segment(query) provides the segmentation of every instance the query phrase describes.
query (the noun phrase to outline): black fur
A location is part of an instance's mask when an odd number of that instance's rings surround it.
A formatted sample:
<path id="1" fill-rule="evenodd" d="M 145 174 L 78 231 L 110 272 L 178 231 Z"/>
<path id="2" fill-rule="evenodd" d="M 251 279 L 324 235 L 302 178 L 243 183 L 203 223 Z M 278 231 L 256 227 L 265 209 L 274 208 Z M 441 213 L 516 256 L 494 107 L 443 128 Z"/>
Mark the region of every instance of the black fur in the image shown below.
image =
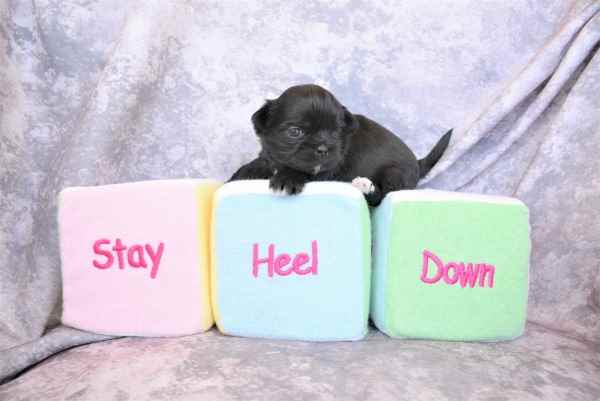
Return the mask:
<path id="1" fill-rule="evenodd" d="M 368 177 L 375 186 L 375 191 L 365 196 L 370 206 L 377 206 L 388 192 L 415 188 L 420 178 L 424 177 L 441 157 L 449 142 L 453 130 L 445 134 L 425 158 L 418 161 L 413 152 L 393 133 L 365 116 L 352 114 L 329 92 L 317 85 L 302 85 L 289 88 L 277 99 L 267 101 L 251 118 L 262 148 L 258 158 L 243 166 L 232 176 L 231 180 L 252 179 L 270 179 L 270 187 L 274 190 L 295 194 L 301 192 L 305 184 L 310 181 L 334 180 L 351 182 L 356 177 Z"/>

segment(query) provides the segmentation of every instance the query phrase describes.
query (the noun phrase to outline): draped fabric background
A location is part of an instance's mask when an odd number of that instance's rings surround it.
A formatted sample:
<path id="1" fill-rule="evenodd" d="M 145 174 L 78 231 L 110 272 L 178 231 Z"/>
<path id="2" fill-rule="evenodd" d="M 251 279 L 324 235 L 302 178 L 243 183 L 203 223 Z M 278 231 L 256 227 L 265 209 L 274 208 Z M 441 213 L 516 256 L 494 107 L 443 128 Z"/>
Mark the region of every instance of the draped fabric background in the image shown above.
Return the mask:
<path id="1" fill-rule="evenodd" d="M 107 399 L 195 399 L 203 394 L 209 399 L 278 399 L 294 394 L 303 399 L 381 399 L 592 400 L 600 398 L 600 35 L 600 0 L 443 0 L 434 2 L 408 1 L 327 0 L 238 2 L 234 1 L 0 0 L 0 378 L 9 381 L 0 388 L 0 399 Z M 367 115 L 393 130 L 422 157 L 448 128 L 455 127 L 455 136 L 446 155 L 422 184 L 426 187 L 517 196 L 531 207 L 533 246 L 529 318 L 526 337 L 507 344 L 473 344 L 393 341 L 375 332 L 363 343 L 318 345 L 228 338 L 213 333 L 177 339 L 120 339 L 84 346 L 57 355 L 10 381 L 15 375 L 60 350 L 108 338 L 60 326 L 60 271 L 56 219 L 56 195 L 65 186 L 104 184 L 147 179 L 186 177 L 228 178 L 238 166 L 254 157 L 258 150 L 249 119 L 262 102 L 294 84 L 316 82 L 331 90 L 351 111 Z"/>

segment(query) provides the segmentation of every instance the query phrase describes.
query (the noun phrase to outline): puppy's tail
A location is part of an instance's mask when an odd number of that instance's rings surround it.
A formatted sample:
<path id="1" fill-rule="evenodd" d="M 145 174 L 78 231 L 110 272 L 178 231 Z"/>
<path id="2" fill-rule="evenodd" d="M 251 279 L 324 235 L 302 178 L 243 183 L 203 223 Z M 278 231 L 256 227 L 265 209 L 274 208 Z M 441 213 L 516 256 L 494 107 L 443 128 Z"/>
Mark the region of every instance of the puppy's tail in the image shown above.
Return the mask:
<path id="1" fill-rule="evenodd" d="M 427 174 L 439 160 L 442 156 L 448 145 L 452 135 L 453 130 L 451 129 L 442 137 L 426 157 L 418 161 L 419 168 L 420 174 L 420 178 L 424 178 Z"/>

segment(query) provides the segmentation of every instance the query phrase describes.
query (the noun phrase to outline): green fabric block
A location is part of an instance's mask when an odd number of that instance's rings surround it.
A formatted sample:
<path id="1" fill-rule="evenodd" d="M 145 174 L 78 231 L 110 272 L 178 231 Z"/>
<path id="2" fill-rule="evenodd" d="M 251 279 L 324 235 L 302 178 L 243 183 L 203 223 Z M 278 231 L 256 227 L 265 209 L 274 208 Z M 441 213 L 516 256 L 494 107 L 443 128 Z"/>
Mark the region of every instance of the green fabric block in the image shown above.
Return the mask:
<path id="1" fill-rule="evenodd" d="M 371 317 L 378 328 L 392 337 L 474 341 L 496 341 L 516 338 L 523 333 L 526 318 L 530 248 L 529 209 L 518 199 L 428 190 L 391 192 L 374 212 L 372 218 L 374 243 Z"/>

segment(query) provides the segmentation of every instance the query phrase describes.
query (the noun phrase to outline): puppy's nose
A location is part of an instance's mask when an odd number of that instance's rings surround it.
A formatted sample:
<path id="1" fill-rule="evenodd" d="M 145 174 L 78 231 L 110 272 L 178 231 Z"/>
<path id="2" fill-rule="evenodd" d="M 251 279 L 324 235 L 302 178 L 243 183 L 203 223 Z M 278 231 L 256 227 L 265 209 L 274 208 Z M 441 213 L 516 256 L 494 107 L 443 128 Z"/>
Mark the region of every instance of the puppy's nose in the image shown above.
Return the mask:
<path id="1" fill-rule="evenodd" d="M 319 157 L 324 157 L 328 155 L 328 150 L 327 146 L 323 145 L 320 145 L 315 151 L 316 155 Z"/>

